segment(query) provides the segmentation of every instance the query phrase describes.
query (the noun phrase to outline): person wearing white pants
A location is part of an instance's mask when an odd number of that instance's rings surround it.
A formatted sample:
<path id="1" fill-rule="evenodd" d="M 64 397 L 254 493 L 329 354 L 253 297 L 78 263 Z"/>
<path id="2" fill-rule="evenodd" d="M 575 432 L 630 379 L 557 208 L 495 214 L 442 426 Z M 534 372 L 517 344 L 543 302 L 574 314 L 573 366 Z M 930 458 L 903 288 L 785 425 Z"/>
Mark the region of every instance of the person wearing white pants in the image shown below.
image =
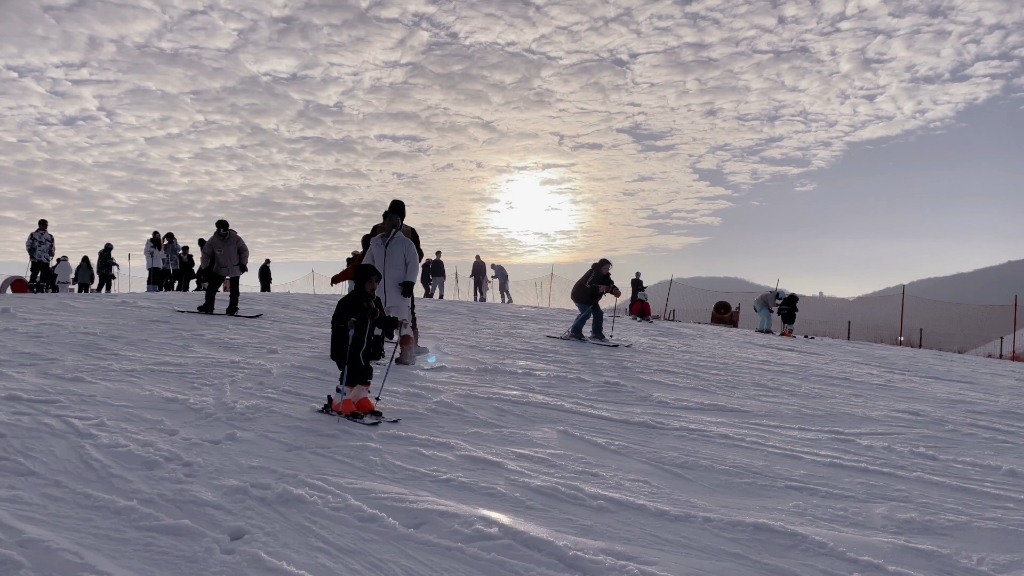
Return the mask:
<path id="1" fill-rule="evenodd" d="M 67 293 L 71 292 L 72 277 L 74 273 L 74 269 L 70 263 L 67 256 L 61 256 L 57 264 L 54 269 L 57 279 L 56 284 L 60 293 Z"/>
<path id="2" fill-rule="evenodd" d="M 756 299 L 753 305 L 754 311 L 759 315 L 760 319 L 759 325 L 756 332 L 761 333 L 772 333 L 772 318 L 773 308 L 780 301 L 785 298 L 787 294 L 785 290 L 773 290 L 763 294 Z"/>
<path id="3" fill-rule="evenodd" d="M 386 315 L 407 321 L 400 330 L 401 355 L 395 363 L 408 365 L 415 364 L 416 346 L 411 325 L 412 316 L 411 301 L 419 272 L 419 256 L 414 243 L 401 232 L 402 222 L 400 215 L 394 212 L 389 211 L 384 214 L 384 223 L 379 229 L 383 231 L 371 240 L 362 263 L 374 265 L 380 273 L 382 278 L 378 291 L 378 296 L 383 290 L 382 302 Z"/>

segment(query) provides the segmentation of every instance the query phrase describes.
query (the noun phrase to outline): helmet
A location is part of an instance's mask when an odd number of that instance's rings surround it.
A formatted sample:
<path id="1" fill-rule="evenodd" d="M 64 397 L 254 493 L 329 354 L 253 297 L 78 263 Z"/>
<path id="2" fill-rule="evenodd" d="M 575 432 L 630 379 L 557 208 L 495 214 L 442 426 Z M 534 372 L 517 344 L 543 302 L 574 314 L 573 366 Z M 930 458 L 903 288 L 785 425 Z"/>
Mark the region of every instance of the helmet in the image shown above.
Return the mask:
<path id="1" fill-rule="evenodd" d="M 784 299 L 788 294 L 785 290 L 780 289 L 777 293 L 777 298 L 780 299 Z"/>
<path id="2" fill-rule="evenodd" d="M 648 299 L 646 292 L 641 292 L 637 295 L 637 299 L 641 301 L 645 301 L 645 303 Z"/>

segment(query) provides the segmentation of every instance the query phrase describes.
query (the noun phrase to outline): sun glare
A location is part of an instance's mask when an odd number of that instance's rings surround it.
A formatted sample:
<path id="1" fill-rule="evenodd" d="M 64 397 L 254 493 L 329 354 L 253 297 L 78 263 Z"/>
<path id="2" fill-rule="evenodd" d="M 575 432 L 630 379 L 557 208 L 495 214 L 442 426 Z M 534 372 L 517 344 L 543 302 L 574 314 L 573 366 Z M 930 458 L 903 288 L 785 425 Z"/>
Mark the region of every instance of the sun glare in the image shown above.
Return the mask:
<path id="1" fill-rule="evenodd" d="M 575 231 L 579 225 L 580 211 L 572 200 L 572 183 L 569 179 L 546 172 L 529 172 L 504 177 L 496 183 L 497 197 L 494 203 L 488 207 L 488 218 L 492 226 L 517 241 L 530 246 L 547 245 L 557 246 L 569 240 L 565 233 Z"/>

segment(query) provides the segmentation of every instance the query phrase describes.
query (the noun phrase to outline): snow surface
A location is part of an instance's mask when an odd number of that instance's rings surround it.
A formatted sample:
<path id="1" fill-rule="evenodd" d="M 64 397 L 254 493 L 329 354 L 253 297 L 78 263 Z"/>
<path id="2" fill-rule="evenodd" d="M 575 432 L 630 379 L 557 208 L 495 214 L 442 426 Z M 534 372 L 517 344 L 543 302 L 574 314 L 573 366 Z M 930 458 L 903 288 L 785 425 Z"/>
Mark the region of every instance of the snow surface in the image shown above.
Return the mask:
<path id="1" fill-rule="evenodd" d="M 543 338 L 566 329 L 571 311 L 444 301 L 418 301 L 422 330 L 434 361 L 392 368 L 380 407 L 401 423 L 369 428 L 312 412 L 338 377 L 327 355 L 329 318 L 338 297 L 287 294 L 243 295 L 242 310 L 267 313 L 256 320 L 177 314 L 171 308 L 198 304 L 192 294 L 0 296 L 0 365 L 0 574 L 404 575 L 911 574 L 1024 574 L 1024 365 L 966 356 L 846 341 L 787 339 L 714 326 L 616 321 L 615 336 L 636 346 L 613 349 Z"/>

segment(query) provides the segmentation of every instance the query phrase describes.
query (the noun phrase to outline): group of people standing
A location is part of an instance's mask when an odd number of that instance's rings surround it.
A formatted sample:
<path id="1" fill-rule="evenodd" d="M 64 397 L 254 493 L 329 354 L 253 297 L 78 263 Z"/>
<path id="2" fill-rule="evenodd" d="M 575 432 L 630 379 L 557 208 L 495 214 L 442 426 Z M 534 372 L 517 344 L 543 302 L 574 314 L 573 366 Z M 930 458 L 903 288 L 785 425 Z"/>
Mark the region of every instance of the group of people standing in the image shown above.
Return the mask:
<path id="1" fill-rule="evenodd" d="M 26 242 L 26 248 L 30 261 L 29 291 L 33 293 L 56 292 L 71 292 L 72 286 L 76 286 L 79 293 L 89 293 L 93 282 L 98 282 L 94 292 L 111 292 L 113 281 L 116 277 L 112 268 L 120 268 L 112 254 L 114 246 L 108 243 L 99 251 L 95 268 L 87 255 L 83 256 L 78 265 L 73 268 L 67 256 L 58 257 L 56 264 L 50 265 L 55 255 L 55 240 L 48 230 L 48 220 L 40 219 L 37 224 L 37 229 L 30 234 Z"/>

